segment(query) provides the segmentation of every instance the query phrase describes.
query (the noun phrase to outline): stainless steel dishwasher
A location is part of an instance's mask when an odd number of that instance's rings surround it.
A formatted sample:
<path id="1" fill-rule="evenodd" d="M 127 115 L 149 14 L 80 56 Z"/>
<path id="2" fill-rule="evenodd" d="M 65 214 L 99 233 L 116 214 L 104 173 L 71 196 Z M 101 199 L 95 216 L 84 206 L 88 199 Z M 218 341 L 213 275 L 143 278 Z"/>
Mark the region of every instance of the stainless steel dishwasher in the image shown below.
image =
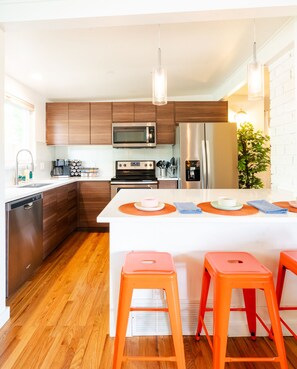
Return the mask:
<path id="1" fill-rule="evenodd" d="M 6 234 L 7 256 L 7 284 L 6 293 L 7 297 L 16 291 L 24 282 L 30 278 L 36 269 L 42 263 L 43 223 L 43 219 L 42 194 L 39 193 L 28 197 L 22 198 L 6 204 Z"/>

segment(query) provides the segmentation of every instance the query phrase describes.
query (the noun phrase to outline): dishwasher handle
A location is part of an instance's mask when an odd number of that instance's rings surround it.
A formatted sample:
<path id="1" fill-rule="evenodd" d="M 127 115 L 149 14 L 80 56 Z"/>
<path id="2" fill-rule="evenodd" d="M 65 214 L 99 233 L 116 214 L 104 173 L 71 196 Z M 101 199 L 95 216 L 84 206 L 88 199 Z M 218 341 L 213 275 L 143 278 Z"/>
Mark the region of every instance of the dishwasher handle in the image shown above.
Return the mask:
<path id="1" fill-rule="evenodd" d="M 33 202 L 30 202 L 24 205 L 24 210 L 28 210 L 32 209 L 33 205 Z"/>
<path id="2" fill-rule="evenodd" d="M 10 202 L 6 204 L 6 211 L 11 211 L 18 208 L 23 207 L 24 207 L 25 210 L 27 210 L 31 209 L 36 201 L 38 201 L 42 200 L 43 196 L 42 193 L 39 193 L 37 194 L 23 198 Z"/>

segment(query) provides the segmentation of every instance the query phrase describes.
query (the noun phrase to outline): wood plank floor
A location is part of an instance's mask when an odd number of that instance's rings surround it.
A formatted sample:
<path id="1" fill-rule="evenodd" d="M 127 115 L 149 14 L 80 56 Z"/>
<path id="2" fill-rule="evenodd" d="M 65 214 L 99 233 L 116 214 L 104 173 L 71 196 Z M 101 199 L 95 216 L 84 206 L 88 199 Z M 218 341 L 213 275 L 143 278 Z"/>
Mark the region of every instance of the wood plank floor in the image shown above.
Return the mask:
<path id="1" fill-rule="evenodd" d="M 0 368 L 7 369 L 112 369 L 113 340 L 108 335 L 108 309 L 109 291 L 108 278 L 109 266 L 108 233 L 75 232 L 56 250 L 48 257 L 32 279 L 7 301 L 11 308 L 11 319 L 0 331 Z M 171 336 L 137 337 L 127 339 L 126 350 L 131 354 L 161 354 L 168 355 L 173 352 Z M 193 336 L 184 336 L 187 369 L 212 369 L 212 355 L 205 336 L 197 343 Z M 255 343 L 248 338 L 230 338 L 228 342 L 228 352 L 229 356 L 273 355 L 273 344 L 268 338 L 258 338 Z M 175 363 L 149 363 L 131 362 L 123 365 L 123 369 L 174 369 Z M 297 369 L 297 341 L 288 336 L 285 340 L 289 369 Z M 279 368 L 279 364 L 265 363 L 235 363 L 226 365 L 226 369 L 270 369 Z"/>

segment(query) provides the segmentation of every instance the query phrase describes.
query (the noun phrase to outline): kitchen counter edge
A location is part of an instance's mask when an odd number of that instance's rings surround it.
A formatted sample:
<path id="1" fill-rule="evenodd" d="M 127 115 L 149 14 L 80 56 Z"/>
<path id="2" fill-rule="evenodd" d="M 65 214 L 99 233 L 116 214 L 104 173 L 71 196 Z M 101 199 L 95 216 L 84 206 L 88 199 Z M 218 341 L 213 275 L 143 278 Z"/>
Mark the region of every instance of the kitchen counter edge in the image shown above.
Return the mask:
<path id="1" fill-rule="evenodd" d="M 52 189 L 57 188 L 61 186 L 73 183 L 84 181 L 99 181 L 110 182 L 110 178 L 94 177 L 68 177 L 70 178 L 52 179 L 54 178 L 31 181 L 31 183 L 49 183 L 48 185 L 40 187 L 32 188 L 24 188 L 16 186 L 5 187 L 5 203 L 20 199 L 24 197 L 30 196 L 38 193 L 42 193 Z"/>

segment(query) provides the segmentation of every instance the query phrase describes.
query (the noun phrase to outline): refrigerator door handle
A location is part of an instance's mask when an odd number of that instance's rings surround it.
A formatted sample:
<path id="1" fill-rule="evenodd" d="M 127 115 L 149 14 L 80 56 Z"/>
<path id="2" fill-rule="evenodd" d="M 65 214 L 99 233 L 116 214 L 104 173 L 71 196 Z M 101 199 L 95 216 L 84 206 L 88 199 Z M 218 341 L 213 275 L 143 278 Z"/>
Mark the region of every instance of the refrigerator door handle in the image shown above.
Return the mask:
<path id="1" fill-rule="evenodd" d="M 207 181 L 207 187 L 205 188 L 212 188 L 211 179 L 211 175 L 210 160 L 209 140 L 206 140 L 206 146 L 205 144 L 206 152 L 206 156 L 207 160 L 206 163 Z"/>
<path id="2" fill-rule="evenodd" d="M 206 147 L 205 142 L 206 141 L 202 140 L 202 187 L 203 189 L 207 189 L 208 188 L 207 171 L 207 166 L 206 151 Z"/>

